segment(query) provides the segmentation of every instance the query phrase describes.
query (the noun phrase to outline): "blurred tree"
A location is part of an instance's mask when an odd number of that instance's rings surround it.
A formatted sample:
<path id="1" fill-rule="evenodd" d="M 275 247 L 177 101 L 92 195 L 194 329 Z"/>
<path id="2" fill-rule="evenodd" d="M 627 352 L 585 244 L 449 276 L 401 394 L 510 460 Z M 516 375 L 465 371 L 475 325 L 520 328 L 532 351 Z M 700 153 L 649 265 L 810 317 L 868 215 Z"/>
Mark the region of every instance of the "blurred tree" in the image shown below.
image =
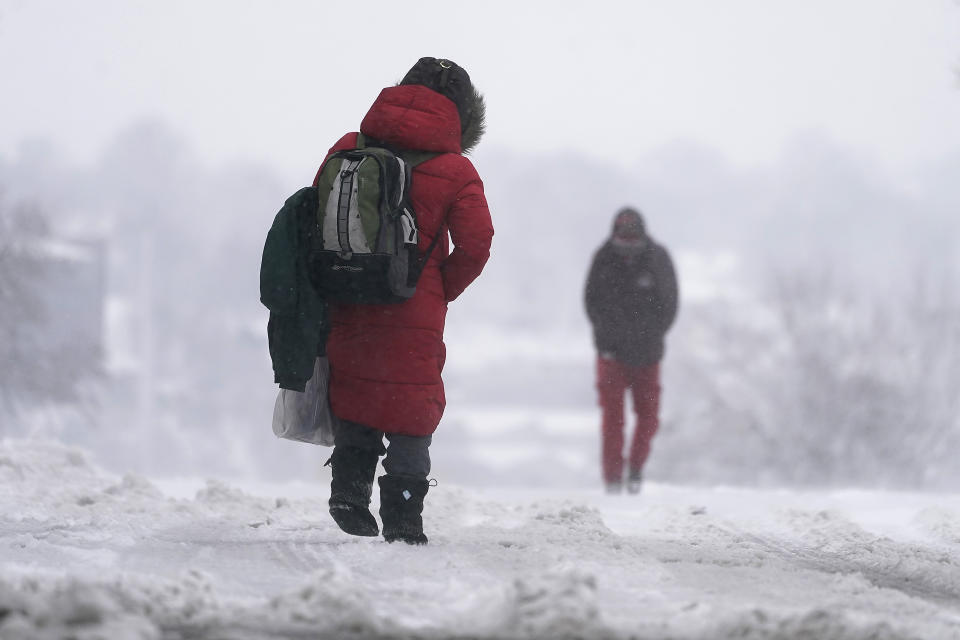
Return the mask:
<path id="1" fill-rule="evenodd" d="M 747 314 L 728 309 L 727 317 L 714 317 L 707 330 L 716 353 L 712 362 L 699 362 L 709 373 L 703 384 L 712 391 L 707 412 L 716 431 L 731 433 L 730 462 L 745 469 L 755 469 L 774 484 L 919 488 L 956 486 L 960 481 L 953 459 L 960 442 L 960 297 L 954 279 L 917 278 L 906 291 L 891 290 L 880 295 L 848 283 L 830 270 L 806 270 L 776 272 L 761 303 L 763 323 L 751 322 Z"/>
<path id="2" fill-rule="evenodd" d="M 655 475 L 666 480 L 778 485 L 945 489 L 960 488 L 960 470 L 955 461 L 960 441 L 960 288 L 952 271 L 944 268 L 937 277 L 922 271 L 906 285 L 891 286 L 882 291 L 859 285 L 835 268 L 802 268 L 773 272 L 762 294 L 688 304 L 685 324 L 672 344 L 676 347 L 666 388 L 682 395 L 683 400 L 671 406 L 658 455 L 653 457 Z"/>
<path id="3" fill-rule="evenodd" d="M 0 415 L 11 416 L 31 407 L 50 402 L 65 403 L 76 402 L 80 397 L 82 384 L 100 370 L 100 345 L 84 344 L 75 340 L 54 340 L 49 329 L 49 320 L 55 311 L 44 288 L 49 286 L 51 268 L 54 263 L 49 256 L 50 231 L 47 216 L 35 206 L 21 204 L 12 206 L 0 198 Z M 0 433 L 9 434 L 10 430 L 6 421 L 0 423 Z"/>

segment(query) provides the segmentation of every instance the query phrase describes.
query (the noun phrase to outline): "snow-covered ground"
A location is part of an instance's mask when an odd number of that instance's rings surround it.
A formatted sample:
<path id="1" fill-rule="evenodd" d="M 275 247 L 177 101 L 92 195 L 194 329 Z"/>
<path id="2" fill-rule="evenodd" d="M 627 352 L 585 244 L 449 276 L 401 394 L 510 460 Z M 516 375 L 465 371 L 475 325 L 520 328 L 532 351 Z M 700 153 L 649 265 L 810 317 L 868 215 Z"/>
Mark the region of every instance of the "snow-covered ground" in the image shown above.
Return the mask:
<path id="1" fill-rule="evenodd" d="M 895 638 L 960 639 L 960 496 L 842 491 L 822 493 L 685 488 L 650 483 L 641 496 L 607 496 L 597 491 L 488 489 L 440 484 L 429 493 L 424 521 L 432 543 L 423 549 L 345 536 L 327 518 L 325 484 L 251 485 L 212 480 L 155 481 L 132 475 L 117 477 L 100 470 L 84 452 L 49 442 L 0 441 L 0 638 L 110 638 L 554 638 L 890 640 Z"/>

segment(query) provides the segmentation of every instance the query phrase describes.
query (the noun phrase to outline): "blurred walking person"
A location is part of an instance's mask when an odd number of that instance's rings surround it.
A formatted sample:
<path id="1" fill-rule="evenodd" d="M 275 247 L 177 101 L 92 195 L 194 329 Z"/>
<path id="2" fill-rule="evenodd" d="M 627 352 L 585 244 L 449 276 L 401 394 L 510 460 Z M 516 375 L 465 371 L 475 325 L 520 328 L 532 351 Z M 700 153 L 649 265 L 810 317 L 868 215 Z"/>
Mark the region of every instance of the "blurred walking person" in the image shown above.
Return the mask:
<path id="1" fill-rule="evenodd" d="M 666 334 L 674 322 L 678 306 L 678 292 L 675 271 L 668 251 L 651 237 L 641 214 L 635 208 L 625 207 L 615 214 L 611 236 L 595 253 L 586 283 L 585 300 L 586 311 L 592 325 L 597 356 L 596 367 L 596 384 L 602 416 L 601 434 L 602 476 L 608 493 L 620 493 L 626 484 L 627 492 L 640 492 L 643 468 L 651 451 L 651 442 L 659 426 L 660 384 L 660 364 L 664 355 Z M 625 464 L 624 457 L 624 396 L 629 389 L 636 421 Z"/>

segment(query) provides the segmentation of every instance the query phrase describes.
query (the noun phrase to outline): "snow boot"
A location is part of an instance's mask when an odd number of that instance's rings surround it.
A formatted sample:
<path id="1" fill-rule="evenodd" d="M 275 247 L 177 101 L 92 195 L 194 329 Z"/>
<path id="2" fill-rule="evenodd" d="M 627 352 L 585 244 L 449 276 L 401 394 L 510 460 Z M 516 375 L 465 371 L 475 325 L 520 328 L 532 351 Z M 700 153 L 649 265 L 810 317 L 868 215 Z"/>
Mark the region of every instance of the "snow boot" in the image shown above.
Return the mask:
<path id="1" fill-rule="evenodd" d="M 330 459 L 326 464 L 331 466 L 332 472 L 331 491 L 328 503 L 331 516 L 342 531 L 351 535 L 362 536 L 379 536 L 379 529 L 375 518 L 369 509 L 373 481 L 379 457 L 376 451 L 369 451 L 353 447 L 335 447 Z"/>
<path id="2" fill-rule="evenodd" d="M 380 494 L 380 515 L 383 526 L 383 535 L 387 542 L 401 541 L 413 545 L 426 545 L 429 539 L 423 532 L 422 513 L 424 499 L 429 487 L 427 479 L 408 476 L 384 475 L 379 478 Z"/>
<path id="3" fill-rule="evenodd" d="M 622 482 L 606 482 L 604 483 L 606 493 L 610 495 L 616 495 L 622 493 L 623 487 Z"/>
<path id="4" fill-rule="evenodd" d="M 629 494 L 636 494 L 640 493 L 642 485 L 642 471 L 638 469 L 636 470 L 631 470 L 628 475 L 627 483 L 626 487 Z"/>

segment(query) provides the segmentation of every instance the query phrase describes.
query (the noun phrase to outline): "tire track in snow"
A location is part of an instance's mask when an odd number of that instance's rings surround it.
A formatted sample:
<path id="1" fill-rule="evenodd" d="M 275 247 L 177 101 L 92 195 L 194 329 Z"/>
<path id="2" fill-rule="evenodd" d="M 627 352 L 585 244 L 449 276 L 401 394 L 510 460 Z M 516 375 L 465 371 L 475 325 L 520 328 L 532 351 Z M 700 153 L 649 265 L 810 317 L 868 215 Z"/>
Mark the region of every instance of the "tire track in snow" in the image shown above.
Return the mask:
<path id="1" fill-rule="evenodd" d="M 324 555 L 313 549 L 313 544 L 302 541 L 273 541 L 267 544 L 268 552 L 275 561 L 285 568 L 306 574 L 310 573 L 325 566 L 328 562 Z"/>
<path id="2" fill-rule="evenodd" d="M 863 542 L 845 541 L 843 547 L 834 552 L 793 543 L 771 536 L 763 536 L 734 527 L 726 527 L 730 533 L 735 534 L 792 564 L 822 573 L 846 575 L 851 574 L 859 575 L 875 587 L 894 590 L 907 596 L 924 600 L 937 606 L 960 612 L 960 566 L 946 554 L 936 557 L 928 549 L 914 548 L 882 537 Z"/>

